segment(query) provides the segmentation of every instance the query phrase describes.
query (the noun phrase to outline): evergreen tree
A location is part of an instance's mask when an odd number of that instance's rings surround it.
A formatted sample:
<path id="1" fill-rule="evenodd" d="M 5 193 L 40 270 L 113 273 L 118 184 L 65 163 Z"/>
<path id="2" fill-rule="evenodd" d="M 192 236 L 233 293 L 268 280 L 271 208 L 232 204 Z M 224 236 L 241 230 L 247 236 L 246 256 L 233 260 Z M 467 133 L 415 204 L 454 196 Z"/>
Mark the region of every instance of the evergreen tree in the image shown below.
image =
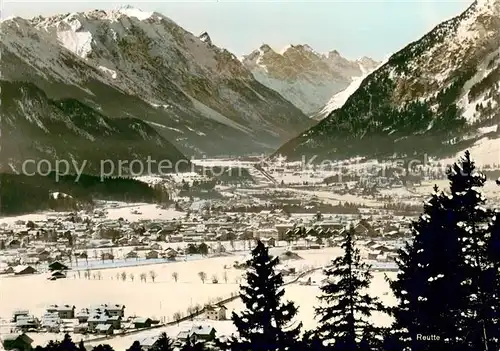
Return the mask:
<path id="1" fill-rule="evenodd" d="M 303 336 L 302 343 L 303 350 L 320 351 L 326 351 L 327 349 L 323 344 L 323 342 L 319 336 L 318 335 L 318 334 L 313 331 L 306 331 Z"/>
<path id="2" fill-rule="evenodd" d="M 114 351 L 112 347 L 110 345 L 106 344 L 100 344 L 96 346 L 91 350 L 94 351 Z"/>
<path id="3" fill-rule="evenodd" d="M 136 340 L 136 341 L 133 342 L 130 348 L 127 349 L 127 351 L 141 351 L 142 349 L 140 342 Z"/>
<path id="4" fill-rule="evenodd" d="M 488 241 L 487 252 L 488 259 L 491 264 L 489 270 L 490 277 L 484 279 L 491 282 L 490 289 L 494 291 L 491 298 L 496 300 L 490 307 L 492 308 L 491 312 L 492 334 L 492 338 L 497 339 L 497 344 L 496 348 L 500 350 L 499 342 L 500 344 L 500 307 L 498 301 L 500 297 L 500 222 L 500 209 L 493 212 L 489 229 L 490 236 Z"/>
<path id="5" fill-rule="evenodd" d="M 462 244 L 462 251 L 464 256 L 465 282 L 469 289 L 469 304 L 465 311 L 465 327 L 466 331 L 465 338 L 468 346 L 472 349 L 497 350 L 500 345 L 495 339 L 500 334 L 496 325 L 497 312 L 500 307 L 500 301 L 495 284 L 498 279 L 499 272 L 493 268 L 493 263 L 488 256 L 488 244 L 491 237 L 487 225 L 491 217 L 491 212 L 484 208 L 486 200 L 480 191 L 486 181 L 485 175 L 477 171 L 474 163 L 470 157 L 470 153 L 466 151 L 464 157 L 450 168 L 447 175 L 450 182 L 450 195 L 447 199 L 448 214 L 452 223 L 456 223 L 458 229 L 457 233 Z"/>
<path id="6" fill-rule="evenodd" d="M 241 286 L 240 297 L 247 308 L 239 315 L 233 312 L 232 320 L 238 331 L 239 338 L 231 338 L 227 344 L 218 346 L 235 351 L 239 350 L 246 351 L 256 350 L 263 351 L 277 351 L 299 349 L 299 336 L 302 324 L 294 325 L 292 321 L 298 311 L 293 302 L 281 303 L 284 294 L 282 274 L 275 271 L 279 261 L 277 257 L 270 257 L 267 249 L 262 242 L 258 241 L 256 246 L 252 251 L 252 257 L 247 263 L 246 285 Z"/>
<path id="7" fill-rule="evenodd" d="M 181 351 L 205 351 L 207 350 L 204 343 L 202 342 L 195 342 L 195 341 L 188 338 L 186 342 L 182 348 L 181 347 Z"/>
<path id="8" fill-rule="evenodd" d="M 57 348 L 61 351 L 74 351 L 78 350 L 77 346 L 75 344 L 72 340 L 70 335 L 69 334 L 65 334 L 63 341 L 59 344 L 59 348 Z"/>
<path id="9" fill-rule="evenodd" d="M 167 336 L 165 332 L 164 332 L 162 333 L 161 333 L 159 338 L 152 349 L 154 351 L 173 351 L 173 341 Z"/>
<path id="10" fill-rule="evenodd" d="M 409 347 L 414 351 L 421 351 L 432 350 L 437 347 L 435 343 L 421 340 L 421 336 L 436 336 L 440 338 L 439 347 L 447 345 L 451 347 L 459 345 L 459 335 L 461 312 L 467 303 L 467 290 L 462 283 L 464 279 L 461 246 L 459 239 L 456 233 L 457 229 L 449 220 L 447 211 L 443 204 L 446 200 L 445 196 L 435 187 L 431 199 L 424 204 L 424 214 L 411 225 L 413 240 L 400 250 L 397 262 L 399 269 L 396 280 L 389 283 L 399 304 L 392 310 L 395 321 L 393 330 L 400 332 L 397 338 L 402 339 L 402 345 Z M 397 339 L 392 338 L 392 343 Z"/>
<path id="11" fill-rule="evenodd" d="M 83 340 L 80 340 L 78 348 L 79 351 L 86 351 L 86 348 L 85 348 Z"/>
<path id="12" fill-rule="evenodd" d="M 439 193 L 436 187 L 431 200 L 424 205 L 424 214 L 412 224 L 413 241 L 402 250 L 397 262 L 400 269 L 396 281 L 391 282 L 392 289 L 399 302 L 398 306 L 393 310 L 395 319 L 394 329 L 402 331 L 401 338 L 411 350 L 457 349 L 470 350 L 495 350 L 495 335 L 499 333 L 496 325 L 498 306 L 498 294 L 494 282 L 498 281 L 498 271 L 492 268 L 492 261 L 488 257 L 490 235 L 485 224 L 489 221 L 490 212 L 484 209 L 485 200 L 477 190 L 483 186 L 486 178 L 476 171 L 468 151 L 464 157 L 446 172 L 451 185 L 449 194 Z M 432 337 L 434 341 L 418 340 L 423 337 Z"/>
<path id="13" fill-rule="evenodd" d="M 319 298 L 323 305 L 316 309 L 316 315 L 320 322 L 316 332 L 324 344 L 334 345 L 334 350 L 348 350 L 353 351 L 357 350 L 374 349 L 379 343 L 377 336 L 381 331 L 366 320 L 376 311 L 384 311 L 384 307 L 378 299 L 364 292 L 369 287 L 372 276 L 369 271 L 370 267 L 361 262 L 359 251 L 355 246 L 354 235 L 354 229 L 352 225 L 346 232 L 342 246 L 344 255 L 335 259 L 331 267 L 326 268 L 324 272 L 327 278 L 327 283 L 321 287 L 322 294 Z"/>

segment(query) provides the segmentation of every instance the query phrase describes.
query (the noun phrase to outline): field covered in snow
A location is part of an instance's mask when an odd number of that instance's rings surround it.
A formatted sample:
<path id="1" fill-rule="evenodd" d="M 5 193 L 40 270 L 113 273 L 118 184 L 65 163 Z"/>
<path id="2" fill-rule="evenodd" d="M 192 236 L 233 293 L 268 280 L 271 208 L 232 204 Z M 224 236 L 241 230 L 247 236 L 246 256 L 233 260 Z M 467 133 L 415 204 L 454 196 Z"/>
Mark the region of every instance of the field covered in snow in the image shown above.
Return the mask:
<path id="1" fill-rule="evenodd" d="M 214 302 L 219 298 L 227 298 L 239 291 L 239 286 L 245 271 L 232 268 L 234 261 L 244 262 L 249 254 L 244 254 L 191 261 L 182 261 L 153 265 L 100 270 L 101 279 L 86 279 L 74 272 L 70 271 L 67 278 L 54 281 L 47 280 L 44 274 L 20 277 L 6 277 L 0 278 L 2 301 L 0 305 L 0 315 L 3 320 L 10 319 L 12 312 L 17 309 L 28 309 L 36 316 L 41 316 L 49 304 L 66 304 L 75 305 L 77 310 L 105 303 L 125 304 L 125 316 L 153 317 L 162 321 L 172 321 L 174 313 L 179 312 L 185 315 L 188 308 Z M 318 286 L 303 286 L 296 284 L 286 286 L 286 298 L 296 302 L 299 307 L 299 318 L 307 329 L 314 327 L 314 308 L 317 304 Z M 329 264 L 332 259 L 341 253 L 340 248 L 326 248 L 318 250 L 297 251 L 301 259 L 281 262 L 283 266 L 295 268 L 300 271 L 313 268 L 319 268 Z M 164 327 L 109 339 L 105 341 L 117 349 L 123 349 L 130 346 L 134 340 L 165 331 L 171 336 L 175 336 L 183 326 L 190 324 L 186 322 L 179 326 Z M 390 304 L 390 296 L 386 294 L 389 289 L 382 273 L 376 271 L 371 290 Z M 197 323 L 214 325 L 221 334 L 233 333 L 233 327 L 231 322 L 198 321 Z M 62 338 L 63 334 L 29 334 L 38 344 L 56 338 Z M 241 309 L 243 304 L 238 300 L 228 304 L 228 314 Z M 321 269 L 311 274 L 312 281 L 321 281 Z M 198 274 L 201 270 L 206 273 L 207 281 L 203 284 Z M 146 283 L 140 281 L 139 277 L 142 272 L 148 275 Z M 116 276 L 126 271 L 127 278 L 124 282 Z M 377 323 L 387 324 L 387 318 L 376 317 Z M 150 279 L 149 271 L 154 271 L 157 276 L 154 283 Z M 278 256 L 285 248 L 276 248 L 271 251 Z M 219 279 L 218 284 L 213 284 L 211 279 L 215 276 Z M 178 283 L 172 278 L 175 271 L 178 275 Z M 80 340 L 81 335 L 74 335 L 75 340 Z M 134 275 L 134 280 L 130 280 L 130 275 Z"/>

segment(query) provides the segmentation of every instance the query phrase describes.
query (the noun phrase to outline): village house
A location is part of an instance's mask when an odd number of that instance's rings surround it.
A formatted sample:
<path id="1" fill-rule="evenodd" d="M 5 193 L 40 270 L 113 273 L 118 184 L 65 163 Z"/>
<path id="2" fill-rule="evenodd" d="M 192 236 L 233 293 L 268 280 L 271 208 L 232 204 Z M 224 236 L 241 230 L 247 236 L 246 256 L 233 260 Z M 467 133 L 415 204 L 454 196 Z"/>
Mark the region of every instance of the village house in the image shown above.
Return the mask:
<path id="1" fill-rule="evenodd" d="M 337 230 L 342 229 L 344 225 L 343 225 L 341 221 L 337 219 L 326 219 L 315 224 L 320 227 L 324 230 L 330 229 L 331 230 Z"/>
<path id="2" fill-rule="evenodd" d="M 16 334 L 6 334 L 1 336 L 1 339 L 3 347 L 6 350 L 29 351 L 33 349 L 31 345 L 33 341 L 30 337 L 23 333 L 18 333 Z"/>
<path id="3" fill-rule="evenodd" d="M 212 320 L 225 320 L 227 319 L 226 314 L 227 308 L 224 306 L 207 306 L 205 309 L 205 314 L 207 319 Z"/>
<path id="4" fill-rule="evenodd" d="M 60 271 L 55 271 L 51 273 L 47 279 L 52 280 L 54 280 L 66 278 L 66 274 Z"/>
<path id="5" fill-rule="evenodd" d="M 112 316 L 108 318 L 107 323 L 112 325 L 114 330 L 121 329 L 121 322 L 122 318 L 119 316 Z"/>
<path id="6" fill-rule="evenodd" d="M 5 268 L 0 274 L 10 274 L 15 272 L 13 267 L 11 266 L 9 266 Z"/>
<path id="7" fill-rule="evenodd" d="M 12 323 L 13 322 L 17 322 L 18 317 L 29 316 L 29 311 L 27 310 L 15 310 L 13 313 Z"/>
<path id="8" fill-rule="evenodd" d="M 17 239 L 12 239 L 7 243 L 6 247 L 10 249 L 17 249 L 21 248 L 21 241 Z"/>
<path id="9" fill-rule="evenodd" d="M 49 313 L 57 313 L 60 319 L 74 319 L 75 317 L 75 306 L 67 305 L 51 305 L 45 310 Z"/>
<path id="10" fill-rule="evenodd" d="M 87 320 L 88 328 L 89 331 L 92 332 L 96 331 L 96 329 L 98 325 L 107 324 L 108 316 L 104 314 L 91 314 Z"/>
<path id="11" fill-rule="evenodd" d="M 97 307 L 104 310 L 110 317 L 117 316 L 123 318 L 124 316 L 125 305 L 115 304 L 107 305 L 109 304 L 104 304 Z"/>
<path id="12" fill-rule="evenodd" d="M 111 324 L 99 324 L 95 327 L 94 331 L 98 334 L 109 335 L 113 335 L 113 325 Z"/>
<path id="13" fill-rule="evenodd" d="M 216 329 L 210 326 L 203 326 L 193 326 L 190 330 L 182 331 L 177 335 L 177 340 L 184 342 L 189 339 L 193 342 L 201 341 L 205 341 L 205 342 L 214 340 L 216 335 Z"/>
<path id="14" fill-rule="evenodd" d="M 255 237 L 258 239 L 272 238 L 279 241 L 278 232 L 275 228 L 262 228 L 257 231 Z"/>
<path id="15" fill-rule="evenodd" d="M 125 255 L 125 259 L 139 258 L 139 255 L 137 251 L 133 250 L 131 251 L 130 251 Z"/>
<path id="16" fill-rule="evenodd" d="M 37 271 L 34 267 L 30 266 L 19 266 L 14 268 L 14 274 L 17 275 L 24 275 L 33 274 L 37 273 Z"/>
<path id="17" fill-rule="evenodd" d="M 176 260 L 174 259 L 180 254 L 177 251 L 171 248 L 166 248 L 165 251 L 165 255 L 167 258 L 172 260 L 172 259 Z"/>
<path id="18" fill-rule="evenodd" d="M 285 240 L 286 234 L 287 231 L 293 229 L 295 225 L 296 224 L 291 223 L 287 223 L 285 224 L 276 224 L 276 226 L 275 227 L 278 233 L 278 240 Z"/>
<path id="19" fill-rule="evenodd" d="M 159 257 L 159 252 L 155 250 L 150 250 L 152 251 L 147 252 L 145 256 L 147 260 L 148 259 L 158 259 Z"/>
<path id="20" fill-rule="evenodd" d="M 104 260 L 114 260 L 114 256 L 113 254 L 109 252 L 106 252 L 101 254 L 101 259 Z"/>
<path id="21" fill-rule="evenodd" d="M 79 324 L 86 323 L 91 313 L 91 311 L 87 308 L 83 308 L 85 309 L 82 309 L 78 312 L 75 314 L 75 318 L 78 319 Z"/>
<path id="22" fill-rule="evenodd" d="M 40 261 L 48 261 L 50 259 L 51 255 L 51 254 L 48 250 L 44 249 L 43 250 L 37 253 L 37 256 Z"/>
<path id="23" fill-rule="evenodd" d="M 150 249 L 153 250 L 162 250 L 162 246 L 160 244 L 156 243 L 151 243 L 149 246 Z"/>
<path id="24" fill-rule="evenodd" d="M 86 334 L 89 330 L 88 324 L 86 323 L 82 323 L 84 324 L 79 324 L 75 326 L 74 327 L 74 333 L 79 334 Z"/>
<path id="25" fill-rule="evenodd" d="M 60 271 L 69 270 L 69 267 L 58 261 L 57 261 L 50 263 L 48 267 L 50 271 Z"/>
<path id="26" fill-rule="evenodd" d="M 181 234 L 173 234 L 169 236 L 167 241 L 171 243 L 183 242 L 183 235 Z"/>
<path id="27" fill-rule="evenodd" d="M 141 346 L 141 349 L 146 351 L 147 350 L 154 349 L 158 346 L 158 342 L 160 338 L 160 335 L 156 335 L 154 336 L 150 336 L 143 338 L 139 340 L 138 341 Z"/>
<path id="28" fill-rule="evenodd" d="M 27 315 L 29 316 L 19 316 L 16 320 L 16 329 L 25 332 L 31 329 L 36 329 L 38 328 L 40 324 L 38 320 L 33 316 L 31 315 Z"/>
<path id="29" fill-rule="evenodd" d="M 133 320 L 134 327 L 137 329 L 142 328 L 147 328 L 151 327 L 152 323 L 152 321 L 150 318 L 146 318 L 138 317 Z"/>

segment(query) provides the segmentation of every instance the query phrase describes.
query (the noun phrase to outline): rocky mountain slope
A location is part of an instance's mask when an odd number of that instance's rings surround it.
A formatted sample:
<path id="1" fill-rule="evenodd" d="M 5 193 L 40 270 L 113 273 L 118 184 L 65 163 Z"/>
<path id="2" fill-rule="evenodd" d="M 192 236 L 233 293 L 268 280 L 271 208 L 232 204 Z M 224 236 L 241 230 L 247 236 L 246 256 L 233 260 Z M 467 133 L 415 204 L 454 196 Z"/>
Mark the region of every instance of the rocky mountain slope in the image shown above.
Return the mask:
<path id="1" fill-rule="evenodd" d="M 75 174 L 79 168 L 86 174 L 101 174 L 101 170 L 116 176 L 124 176 L 141 172 L 148 172 L 147 163 L 148 157 L 157 162 L 168 159 L 172 164 L 172 169 L 163 168 L 163 172 L 174 171 L 176 163 L 180 170 L 188 168 L 188 160 L 179 150 L 157 133 L 155 129 L 139 119 L 126 117 L 110 119 L 98 111 L 77 100 L 68 98 L 57 100 L 50 99 L 42 90 L 32 83 L 1 81 L 1 85 L 2 97 L 2 107 L 0 165 L 0 173 L 32 174 L 56 171 L 56 160 L 66 160 L 70 166 L 61 166 L 60 170 L 63 174 L 68 172 Z M 128 164 L 134 160 L 140 160 L 144 167 L 141 171 L 140 164 L 130 169 Z M 123 161 L 122 167 L 116 162 L 110 163 L 103 160 Z M 151 171 L 157 172 L 157 164 L 151 164 Z"/>
<path id="2" fill-rule="evenodd" d="M 326 54 L 320 54 L 307 45 L 291 45 L 278 53 L 265 43 L 260 48 L 245 56 L 241 60 L 259 82 L 278 92 L 306 114 L 311 115 L 320 111 L 333 96 L 348 87 L 355 77 L 359 77 L 367 72 L 371 72 L 379 63 L 367 57 L 355 61 L 351 61 L 341 56 L 339 52 L 333 51 Z"/>
<path id="3" fill-rule="evenodd" d="M 421 39 L 412 43 L 389 58 L 387 62 L 363 80 L 356 92 L 350 96 L 342 107 L 334 111 L 316 126 L 283 146 L 276 152 L 291 158 L 298 158 L 302 155 L 317 155 L 323 158 L 351 157 L 355 155 L 366 156 L 408 155 L 423 153 L 444 157 L 452 155 L 460 150 L 471 147 L 473 156 L 484 159 L 488 163 L 500 163 L 500 108 L 500 0 L 477 0 L 468 9 L 458 16 L 439 25 Z"/>
<path id="4" fill-rule="evenodd" d="M 156 13 L 147 13 L 130 7 L 108 12 L 97 10 L 85 13 L 64 14 L 47 18 L 40 17 L 29 20 L 16 17 L 2 22 L 2 39 L 0 43 L 2 54 L 2 79 L 10 83 L 19 82 L 17 95 L 22 95 L 22 84 L 31 84 L 42 91 L 48 102 L 56 103 L 70 99 L 81 103 L 98 115 L 118 123 L 131 120 L 152 127 L 151 131 L 159 134 L 164 144 L 167 140 L 187 155 L 245 154 L 265 152 L 273 149 L 313 125 L 308 117 L 277 93 L 259 83 L 234 55 L 213 45 L 207 33 L 197 37 L 185 30 L 163 15 Z M 44 119 L 70 118 L 71 109 L 64 114 L 50 115 L 39 106 L 33 106 L 33 111 L 44 124 Z M 41 128 L 32 129 L 32 135 L 26 135 L 26 139 L 35 141 L 49 133 Z M 120 132 L 115 136 L 123 140 L 118 147 L 127 148 L 127 138 Z M 72 135 L 61 132 L 60 136 L 71 142 Z M 20 114 L 10 117 L 13 124 L 24 115 Z M 92 131 L 81 126 L 81 135 Z"/>

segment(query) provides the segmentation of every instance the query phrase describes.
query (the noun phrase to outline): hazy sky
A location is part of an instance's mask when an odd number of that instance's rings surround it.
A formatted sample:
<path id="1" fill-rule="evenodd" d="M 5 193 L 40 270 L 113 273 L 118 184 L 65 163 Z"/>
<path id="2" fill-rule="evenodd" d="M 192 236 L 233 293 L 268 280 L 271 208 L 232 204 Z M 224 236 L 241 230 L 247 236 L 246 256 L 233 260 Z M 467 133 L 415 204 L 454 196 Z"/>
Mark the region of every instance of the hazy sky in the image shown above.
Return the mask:
<path id="1" fill-rule="evenodd" d="M 473 0 L 435 0 L 407 1 L 403 0 L 367 1 L 333 1 L 278 1 L 267 0 L 227 1 L 221 0 L 191 1 L 187 0 L 144 2 L 110 1 L 77 1 L 71 0 L 45 1 L 3 0 L 2 17 L 17 15 L 23 17 L 99 9 L 111 9 L 128 4 L 146 11 L 157 11 L 169 17 L 186 29 L 196 34 L 207 31 L 216 45 L 224 47 L 239 56 L 250 52 L 265 42 L 278 51 L 290 43 L 295 44 L 307 43 L 319 52 L 325 52 L 335 49 L 348 58 L 357 58 L 365 55 L 381 59 L 417 39 L 442 21 L 448 19 L 461 12 L 471 4 Z"/>

